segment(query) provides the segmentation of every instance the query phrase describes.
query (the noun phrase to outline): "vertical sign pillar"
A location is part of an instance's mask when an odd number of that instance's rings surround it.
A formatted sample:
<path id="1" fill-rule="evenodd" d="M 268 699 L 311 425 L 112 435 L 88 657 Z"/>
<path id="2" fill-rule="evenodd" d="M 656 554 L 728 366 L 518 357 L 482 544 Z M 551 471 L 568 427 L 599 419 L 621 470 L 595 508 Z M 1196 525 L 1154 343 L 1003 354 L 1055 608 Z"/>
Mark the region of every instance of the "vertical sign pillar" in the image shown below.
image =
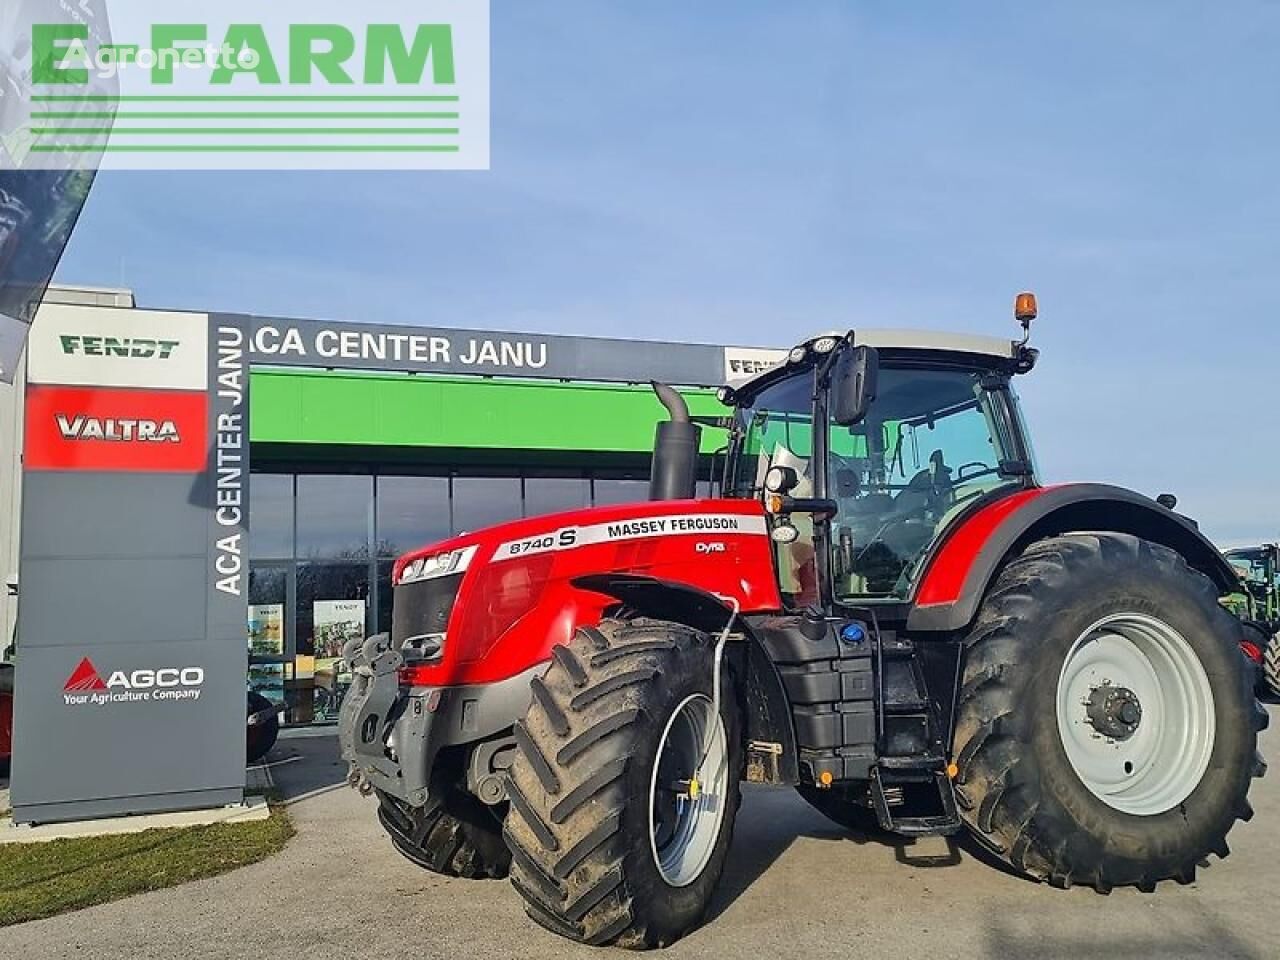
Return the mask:
<path id="1" fill-rule="evenodd" d="M 210 318 L 209 369 L 209 459 L 206 467 L 209 489 L 206 638 L 209 645 L 220 650 L 238 649 L 241 658 L 239 662 L 240 691 L 235 703 L 240 724 L 235 742 L 239 748 L 236 764 L 243 780 L 246 741 L 244 723 L 247 676 L 248 520 L 249 458 L 249 354 L 247 325 L 242 318 L 215 315 Z"/>
<path id="2" fill-rule="evenodd" d="M 31 333 L 25 421 L 24 484 L 11 794 L 15 822 L 46 822 L 233 804 L 243 800 L 245 743 L 248 439 L 248 369 L 244 330 L 235 319 L 65 306 L 44 307 Z"/>

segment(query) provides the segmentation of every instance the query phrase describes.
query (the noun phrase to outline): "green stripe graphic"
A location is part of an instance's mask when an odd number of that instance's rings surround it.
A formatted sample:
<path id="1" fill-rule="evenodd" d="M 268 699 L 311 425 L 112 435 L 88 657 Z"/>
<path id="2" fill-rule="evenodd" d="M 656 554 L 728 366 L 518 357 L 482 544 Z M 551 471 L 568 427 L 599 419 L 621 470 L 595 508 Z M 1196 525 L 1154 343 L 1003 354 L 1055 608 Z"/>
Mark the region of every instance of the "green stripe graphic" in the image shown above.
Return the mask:
<path id="1" fill-rule="evenodd" d="M 381 118 L 396 119 L 459 119 L 459 114 L 455 112 L 340 112 L 318 111 L 296 112 L 164 112 L 84 112 L 39 111 L 30 113 L 32 120 L 117 119 L 255 119 L 363 119 L 376 120 Z"/>
<path id="2" fill-rule="evenodd" d="M 32 152 L 45 153 L 78 152 L 301 152 L 416 152 L 449 153 L 461 152 L 458 145 L 414 145 L 396 144 L 374 145 L 272 145 L 254 144 L 232 145 L 213 144 L 205 145 L 135 144 L 77 145 L 55 145 L 37 144 L 31 147 Z"/>
<path id="3" fill-rule="evenodd" d="M 122 96 L 100 95 L 38 95 L 31 98 L 32 102 L 96 102 L 263 102 L 459 102 L 459 96 L 393 95 L 128 95 Z"/>
<path id="4" fill-rule="evenodd" d="M 199 135 L 248 134 L 282 136 L 294 134 L 321 134 L 348 135 L 371 134 L 420 135 L 452 135 L 460 133 L 459 128 L 333 127 L 292 127 L 279 129 L 246 127 L 189 128 L 177 127 L 127 128 L 88 128 L 61 127 L 57 128 L 33 128 L 32 133 L 38 136 L 54 136 L 65 135 L 88 136 L 155 134 L 186 134 Z"/>

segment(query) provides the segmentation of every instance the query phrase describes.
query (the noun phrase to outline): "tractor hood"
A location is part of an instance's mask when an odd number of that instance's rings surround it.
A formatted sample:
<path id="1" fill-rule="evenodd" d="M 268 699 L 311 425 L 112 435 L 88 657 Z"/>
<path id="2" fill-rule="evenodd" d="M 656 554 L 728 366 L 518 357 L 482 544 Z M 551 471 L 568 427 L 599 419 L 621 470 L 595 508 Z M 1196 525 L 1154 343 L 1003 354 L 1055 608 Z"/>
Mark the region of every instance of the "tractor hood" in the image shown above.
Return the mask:
<path id="1" fill-rule="evenodd" d="M 778 610 L 780 603 L 765 515 L 757 500 L 716 500 L 652 501 L 560 513 L 507 523 L 464 534 L 414 551 L 399 558 L 394 567 L 393 640 L 402 644 L 427 636 L 431 659 L 413 672 L 413 684 L 445 684 L 489 682 L 513 676 L 550 657 L 551 646 L 569 641 L 576 626 L 596 624 L 612 599 L 574 585 L 575 579 L 591 574 L 620 572 L 658 577 L 736 599 L 742 611 Z"/>
<path id="2" fill-rule="evenodd" d="M 562 512 L 508 522 L 461 534 L 402 555 L 394 564 L 393 583 L 399 586 L 403 578 L 415 579 L 463 572 L 472 565 L 546 553 L 567 551 L 592 544 L 621 543 L 652 538 L 718 533 L 767 534 L 763 510 L 758 501 L 734 500 L 678 500 L 636 503 Z M 457 555 L 457 560 L 441 563 L 437 559 Z"/>

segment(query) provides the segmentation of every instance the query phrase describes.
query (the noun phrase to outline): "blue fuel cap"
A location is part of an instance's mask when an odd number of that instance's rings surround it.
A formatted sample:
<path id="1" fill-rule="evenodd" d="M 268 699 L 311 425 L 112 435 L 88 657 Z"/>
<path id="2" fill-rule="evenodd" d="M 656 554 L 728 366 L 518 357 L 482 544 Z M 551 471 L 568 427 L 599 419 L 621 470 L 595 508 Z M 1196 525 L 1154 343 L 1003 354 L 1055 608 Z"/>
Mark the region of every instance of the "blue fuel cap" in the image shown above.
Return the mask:
<path id="1" fill-rule="evenodd" d="M 863 626 L 858 623 L 849 623 L 842 627 L 840 633 L 841 639 L 845 642 L 851 644 L 861 644 L 866 638 L 866 632 Z"/>

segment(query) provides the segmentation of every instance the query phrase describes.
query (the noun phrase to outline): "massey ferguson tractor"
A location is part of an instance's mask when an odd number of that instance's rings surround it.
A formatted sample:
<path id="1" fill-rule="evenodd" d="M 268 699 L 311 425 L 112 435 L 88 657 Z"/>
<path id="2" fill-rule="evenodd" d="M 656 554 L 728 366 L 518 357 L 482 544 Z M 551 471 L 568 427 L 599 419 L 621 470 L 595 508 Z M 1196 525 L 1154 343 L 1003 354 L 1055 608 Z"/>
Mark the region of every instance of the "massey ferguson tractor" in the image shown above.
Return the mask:
<path id="1" fill-rule="evenodd" d="M 1038 353 L 1026 344 L 1035 298 L 1020 295 L 1015 311 L 1025 333 L 1020 341 L 947 334 L 861 331 L 814 337 L 791 350 L 785 362 L 719 394 L 732 416 L 694 422 L 676 391 L 654 385 L 671 418 L 657 427 L 649 501 L 532 518 L 469 533 L 404 555 L 394 564 L 393 632 L 347 646 L 354 682 L 341 709 L 340 740 L 353 785 L 377 798 L 379 817 L 398 851 L 424 868 L 452 876 L 510 878 L 535 922 L 574 941 L 641 948 L 669 945 L 700 923 L 724 866 L 744 781 L 792 787 L 838 825 L 915 837 L 965 831 L 1019 873 L 1058 886 L 1153 888 L 1164 879 L 1187 883 L 1210 852 L 1224 858 L 1233 822 L 1249 819 L 1248 786 L 1265 768 L 1255 744 L 1268 716 L 1255 700 L 1239 622 L 1217 600 L 1239 584 L 1231 567 L 1190 521 L 1136 492 L 1098 484 L 1041 485 L 1012 379 L 1031 371 Z M 729 429 L 720 497 L 694 500 L 701 428 Z"/>

